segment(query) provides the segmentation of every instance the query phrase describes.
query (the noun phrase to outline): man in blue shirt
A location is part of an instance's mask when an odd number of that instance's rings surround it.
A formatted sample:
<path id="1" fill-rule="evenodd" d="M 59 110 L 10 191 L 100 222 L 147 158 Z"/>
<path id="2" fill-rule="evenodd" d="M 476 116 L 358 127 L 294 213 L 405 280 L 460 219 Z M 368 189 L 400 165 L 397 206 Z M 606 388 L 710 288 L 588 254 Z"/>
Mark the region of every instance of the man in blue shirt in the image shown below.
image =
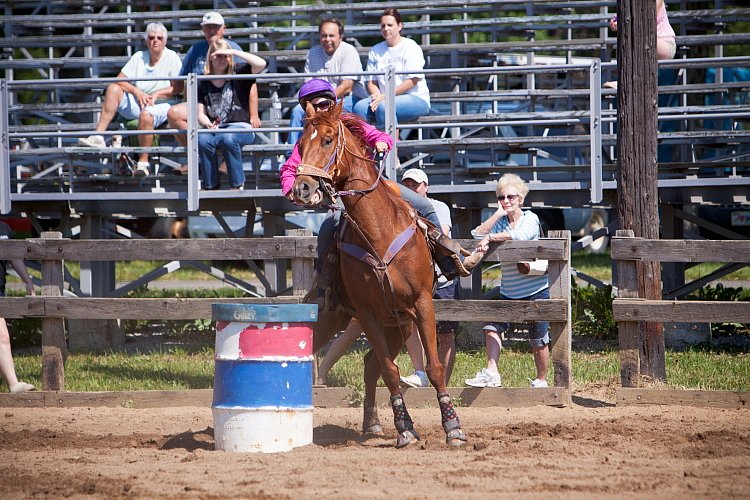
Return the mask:
<path id="1" fill-rule="evenodd" d="M 208 12 L 202 17 L 201 28 L 205 39 L 196 43 L 191 47 L 183 60 L 180 76 L 184 76 L 192 73 L 200 75 L 204 74 L 206 58 L 210 43 L 223 38 L 225 30 L 225 23 L 222 15 L 217 12 Z M 187 103 L 183 102 L 172 106 L 168 113 L 168 120 L 170 128 L 187 130 Z M 184 92 L 184 80 L 177 80 L 172 82 L 175 95 Z M 176 139 L 182 146 L 186 146 L 187 140 L 185 134 L 177 134 Z M 227 40 L 232 49 L 242 50 L 236 42 Z M 236 63 L 243 62 L 235 58 Z"/>

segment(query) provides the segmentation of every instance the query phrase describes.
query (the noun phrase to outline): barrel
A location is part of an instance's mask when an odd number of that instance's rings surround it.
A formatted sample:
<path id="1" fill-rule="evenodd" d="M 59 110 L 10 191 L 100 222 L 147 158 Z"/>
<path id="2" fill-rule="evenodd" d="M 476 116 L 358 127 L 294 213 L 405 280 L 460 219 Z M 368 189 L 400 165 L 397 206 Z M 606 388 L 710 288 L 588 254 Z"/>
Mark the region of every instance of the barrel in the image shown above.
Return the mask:
<path id="1" fill-rule="evenodd" d="M 313 370 L 312 325 L 317 319 L 317 305 L 297 304 L 213 304 L 212 319 L 216 322 L 215 371 L 212 408 L 216 450 L 269 453 L 286 451 L 312 443 L 313 425 L 313 407 L 312 394 Z"/>

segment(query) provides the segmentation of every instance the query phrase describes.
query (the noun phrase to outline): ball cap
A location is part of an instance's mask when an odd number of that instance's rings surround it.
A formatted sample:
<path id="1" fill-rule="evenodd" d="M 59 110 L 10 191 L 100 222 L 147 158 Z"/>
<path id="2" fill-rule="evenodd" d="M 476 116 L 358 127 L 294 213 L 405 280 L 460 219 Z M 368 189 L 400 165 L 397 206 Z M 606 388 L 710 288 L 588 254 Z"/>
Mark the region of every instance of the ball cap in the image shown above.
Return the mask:
<path id="1" fill-rule="evenodd" d="M 402 182 L 407 179 L 411 179 L 419 183 L 424 183 L 427 185 L 429 184 L 427 175 L 424 171 L 418 168 L 413 168 L 404 172 L 402 176 Z"/>
<path id="2" fill-rule="evenodd" d="M 498 332 L 497 327 L 491 324 L 488 324 L 483 326 L 483 330 L 491 331 L 494 332 Z"/>
<path id="3" fill-rule="evenodd" d="M 204 14 L 201 22 L 201 26 L 208 25 L 215 25 L 224 26 L 225 24 L 223 17 L 220 13 L 212 11 Z"/>

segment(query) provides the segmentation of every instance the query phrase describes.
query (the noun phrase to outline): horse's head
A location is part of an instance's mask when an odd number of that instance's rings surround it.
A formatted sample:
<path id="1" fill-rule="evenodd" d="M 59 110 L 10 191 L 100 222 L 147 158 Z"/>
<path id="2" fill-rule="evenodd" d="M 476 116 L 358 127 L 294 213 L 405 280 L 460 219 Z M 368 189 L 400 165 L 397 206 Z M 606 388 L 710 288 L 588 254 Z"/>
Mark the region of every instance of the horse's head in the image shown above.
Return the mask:
<path id="1" fill-rule="evenodd" d="M 347 133 L 344 121 L 355 120 L 347 115 L 342 117 L 343 101 L 328 111 L 315 111 L 312 104 L 308 102 L 306 108 L 306 118 L 304 131 L 298 143 L 298 149 L 301 157 L 292 191 L 295 201 L 299 204 L 307 206 L 318 206 L 332 203 L 335 192 L 341 188 L 349 176 L 349 162 L 342 161 L 345 150 L 350 150 L 345 141 L 357 141 L 352 135 Z M 357 150 L 361 150 L 363 145 L 357 144 Z"/>

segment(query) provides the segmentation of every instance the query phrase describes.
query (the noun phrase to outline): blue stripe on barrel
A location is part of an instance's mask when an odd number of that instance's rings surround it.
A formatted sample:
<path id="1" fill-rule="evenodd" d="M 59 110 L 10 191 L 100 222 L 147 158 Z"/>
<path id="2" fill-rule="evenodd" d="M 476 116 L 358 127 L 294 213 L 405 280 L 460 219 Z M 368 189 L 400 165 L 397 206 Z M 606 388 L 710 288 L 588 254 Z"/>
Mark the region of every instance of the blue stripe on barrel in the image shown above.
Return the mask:
<path id="1" fill-rule="evenodd" d="M 213 403 L 213 407 L 244 407 L 248 408 L 269 407 L 302 408 L 312 408 L 312 365 L 310 361 L 295 361 L 275 362 L 240 360 L 235 361 L 225 360 L 215 362 L 215 373 Z"/>

